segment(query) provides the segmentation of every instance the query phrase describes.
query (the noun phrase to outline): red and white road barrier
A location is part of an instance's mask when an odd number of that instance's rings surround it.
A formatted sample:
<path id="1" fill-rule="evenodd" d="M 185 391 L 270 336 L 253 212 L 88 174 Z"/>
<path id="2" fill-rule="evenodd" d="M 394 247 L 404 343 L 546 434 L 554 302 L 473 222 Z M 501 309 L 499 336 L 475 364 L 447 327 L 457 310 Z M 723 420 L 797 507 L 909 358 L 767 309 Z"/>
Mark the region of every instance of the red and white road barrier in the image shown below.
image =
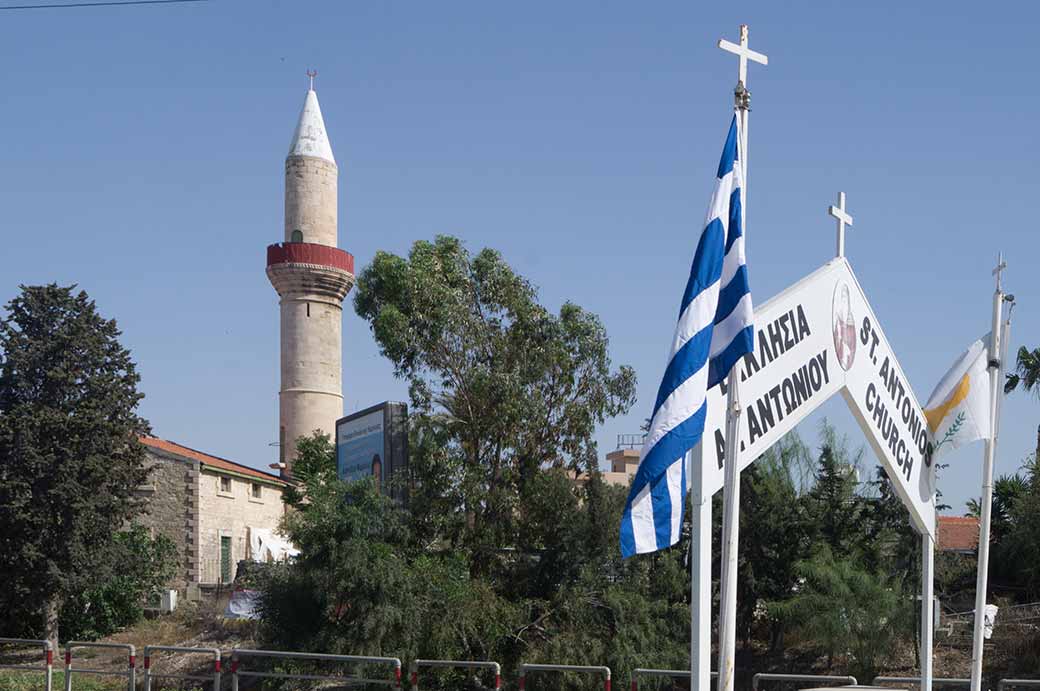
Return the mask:
<path id="1" fill-rule="evenodd" d="M 639 691 L 639 677 L 665 677 L 675 679 L 689 679 L 691 674 L 690 670 L 676 670 L 645 668 L 638 668 L 633 671 L 631 681 L 631 691 Z M 711 672 L 711 678 L 716 679 L 719 674 L 716 672 Z"/>
<path id="2" fill-rule="evenodd" d="M 418 691 L 418 672 L 419 668 L 485 669 L 493 671 L 494 676 L 494 689 L 499 690 L 501 686 L 501 668 L 498 662 L 490 661 L 470 661 L 418 659 L 410 664 L 411 691 Z"/>
<path id="3" fill-rule="evenodd" d="M 881 686 L 887 684 L 897 684 L 901 685 L 910 684 L 921 684 L 921 677 L 896 677 L 878 676 L 873 679 L 872 684 L 875 686 Z M 932 677 L 932 688 L 944 686 L 971 686 L 971 678 L 948 678 Z"/>
<path id="4" fill-rule="evenodd" d="M 602 675 L 604 679 L 603 691 L 611 691 L 611 671 L 609 667 L 603 666 L 586 666 L 568 665 L 536 664 L 524 663 L 520 665 L 520 676 L 518 681 L 520 691 L 525 691 L 526 677 L 529 671 L 586 673 Z"/>
<path id="5" fill-rule="evenodd" d="M 24 665 L 0 664 L 0 669 L 9 669 L 27 671 L 39 671 L 45 675 L 45 691 L 52 691 L 53 655 L 54 651 L 51 642 L 47 640 L 0 638 L 0 646 L 29 647 L 37 647 L 42 648 L 42 666 L 36 667 Z"/>
<path id="6" fill-rule="evenodd" d="M 260 678 L 301 679 L 350 682 L 349 683 L 381 685 L 391 687 L 397 691 L 401 691 L 401 662 L 399 658 L 389 657 L 362 656 L 241 649 L 231 650 L 231 659 L 232 691 L 239 691 L 239 679 L 243 677 Z M 391 679 L 374 679 L 342 674 L 305 674 L 272 672 L 245 670 L 241 669 L 241 663 L 244 658 L 265 658 L 281 660 L 317 661 L 336 662 L 342 664 L 379 664 L 392 666 L 394 671 Z"/>
<path id="7" fill-rule="evenodd" d="M 765 681 L 790 682 L 811 682 L 834 683 L 842 685 L 858 685 L 858 681 L 855 677 L 847 675 L 811 675 L 759 673 L 752 676 L 752 691 L 759 691 L 760 682 Z"/>
<path id="8" fill-rule="evenodd" d="M 169 646 L 146 646 L 143 651 L 144 657 L 143 667 L 144 691 L 151 691 L 153 678 L 188 680 L 212 682 L 213 691 L 221 691 L 221 653 L 219 649 L 213 648 L 200 648 Z M 153 655 L 157 652 L 167 652 L 194 655 L 205 655 L 211 658 L 212 664 L 212 672 L 206 676 L 155 672 L 153 664 Z"/>
<path id="9" fill-rule="evenodd" d="M 127 691 L 135 691 L 136 679 L 136 663 L 135 646 L 128 644 L 102 643 L 70 641 L 65 645 L 65 674 L 64 687 L 65 691 L 72 691 L 73 673 L 127 677 Z M 72 664 L 73 658 L 73 650 L 78 648 L 86 648 L 124 651 L 127 657 L 127 664 L 126 671 L 89 669 L 85 668 L 73 668 Z"/>

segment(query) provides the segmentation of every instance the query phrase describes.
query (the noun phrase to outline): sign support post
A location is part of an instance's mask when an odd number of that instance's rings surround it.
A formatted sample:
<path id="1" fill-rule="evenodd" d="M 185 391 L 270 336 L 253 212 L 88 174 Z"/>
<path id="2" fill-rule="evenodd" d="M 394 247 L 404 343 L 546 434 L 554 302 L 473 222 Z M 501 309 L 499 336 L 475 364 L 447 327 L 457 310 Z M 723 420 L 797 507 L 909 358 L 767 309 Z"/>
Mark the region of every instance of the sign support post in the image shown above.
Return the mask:
<path id="1" fill-rule="evenodd" d="M 921 691 L 931 691 L 933 676 L 933 643 L 934 627 L 933 622 L 934 594 L 933 590 L 934 576 L 934 544 L 931 536 L 926 532 L 921 532 L 922 554 L 922 567 L 921 571 L 922 591 L 920 642 L 920 661 Z"/>
<path id="2" fill-rule="evenodd" d="M 712 521 L 712 493 L 704 491 L 703 476 L 694 460 L 693 452 L 688 452 L 685 462 L 689 464 L 687 475 L 690 479 L 691 517 L 690 555 L 691 589 L 690 607 L 691 611 L 691 690 L 706 691 L 711 687 L 711 602 L 712 584 L 711 561 Z"/>
<path id="3" fill-rule="evenodd" d="M 723 491 L 724 513 L 722 543 L 721 602 L 720 609 L 719 642 L 718 691 L 733 691 L 734 687 L 737 569 L 739 526 L 739 427 L 741 408 L 739 396 L 740 366 L 744 359 L 734 365 L 726 380 L 727 384 L 725 472 Z M 749 59 L 764 65 L 768 64 L 768 56 L 749 50 L 748 45 L 748 25 L 740 25 L 740 45 L 723 40 L 718 43 L 719 48 L 738 55 L 738 80 L 735 91 L 736 116 L 740 119 L 740 143 L 738 156 L 741 163 L 741 187 L 743 198 L 741 213 L 746 215 L 747 200 L 748 156 L 748 124 L 750 93 L 747 89 L 747 63 Z"/>
<path id="4" fill-rule="evenodd" d="M 985 444 L 982 484 L 982 499 L 978 556 L 971 673 L 971 691 L 981 691 L 985 614 L 987 589 L 993 483 L 993 467 L 999 427 L 999 416 L 1006 350 L 1006 336 L 1010 326 L 1009 322 L 1002 323 L 1002 311 L 1004 299 L 1001 283 L 1001 275 L 1006 265 L 1001 254 L 993 273 L 996 277 L 996 288 L 993 299 L 993 310 L 991 340 L 989 355 L 991 435 Z M 1005 333 L 1002 339 L 1002 326 Z"/>

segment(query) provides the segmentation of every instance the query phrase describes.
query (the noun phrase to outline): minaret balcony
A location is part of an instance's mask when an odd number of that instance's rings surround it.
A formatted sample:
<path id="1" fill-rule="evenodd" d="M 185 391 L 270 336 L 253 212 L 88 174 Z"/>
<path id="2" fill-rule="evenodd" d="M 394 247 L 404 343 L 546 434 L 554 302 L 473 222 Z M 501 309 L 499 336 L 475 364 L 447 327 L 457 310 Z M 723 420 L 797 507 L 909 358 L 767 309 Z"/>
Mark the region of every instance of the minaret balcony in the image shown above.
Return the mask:
<path id="1" fill-rule="evenodd" d="M 349 273 L 354 274 L 354 257 L 349 253 L 336 247 L 311 243 L 297 243 L 289 242 L 272 244 L 267 247 L 267 266 L 286 263 L 310 264 L 340 269 Z"/>
<path id="2" fill-rule="evenodd" d="M 354 285 L 354 259 L 351 254 L 336 247 L 310 243 L 290 243 L 270 244 L 267 249 L 267 275 L 280 295 L 294 294 L 301 295 L 306 294 L 325 296 L 340 302 Z"/>

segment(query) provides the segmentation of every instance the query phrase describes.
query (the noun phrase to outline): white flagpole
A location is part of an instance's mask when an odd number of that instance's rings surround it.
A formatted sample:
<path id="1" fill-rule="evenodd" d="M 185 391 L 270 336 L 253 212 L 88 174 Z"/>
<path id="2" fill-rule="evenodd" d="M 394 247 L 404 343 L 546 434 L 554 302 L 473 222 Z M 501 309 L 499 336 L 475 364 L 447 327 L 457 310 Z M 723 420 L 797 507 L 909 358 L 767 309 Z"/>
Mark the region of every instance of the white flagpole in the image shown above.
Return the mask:
<path id="1" fill-rule="evenodd" d="M 1000 401 L 1004 376 L 1004 361 L 1006 353 L 1006 343 L 1002 344 L 1001 331 L 1003 326 L 1005 331 L 1009 330 L 1010 324 L 1001 322 L 1004 295 L 1001 285 L 1001 273 L 1006 265 L 1001 255 L 994 273 L 996 277 L 996 289 L 993 300 L 991 343 L 989 353 L 990 399 L 990 438 L 986 441 L 983 469 L 979 546 L 978 554 L 976 596 L 974 616 L 973 649 L 971 671 L 971 691 L 981 691 L 986 597 L 987 591 L 993 480 L 993 467 L 998 434 Z"/>
<path id="2" fill-rule="evenodd" d="M 737 568 L 739 528 L 739 421 L 741 410 L 739 395 L 740 359 L 734 366 L 726 380 L 727 386 L 725 469 L 723 493 L 724 512 L 722 545 L 718 680 L 717 691 L 733 691 L 735 678 L 735 647 Z M 740 126 L 738 152 L 741 173 L 742 215 L 746 215 L 747 202 L 748 154 L 748 122 L 750 93 L 746 90 L 748 59 L 768 65 L 768 57 L 748 49 L 748 26 L 741 25 L 739 46 L 720 39 L 718 46 L 739 56 L 738 81 L 735 93 L 735 107 Z M 746 234 L 746 222 L 743 227 Z"/>

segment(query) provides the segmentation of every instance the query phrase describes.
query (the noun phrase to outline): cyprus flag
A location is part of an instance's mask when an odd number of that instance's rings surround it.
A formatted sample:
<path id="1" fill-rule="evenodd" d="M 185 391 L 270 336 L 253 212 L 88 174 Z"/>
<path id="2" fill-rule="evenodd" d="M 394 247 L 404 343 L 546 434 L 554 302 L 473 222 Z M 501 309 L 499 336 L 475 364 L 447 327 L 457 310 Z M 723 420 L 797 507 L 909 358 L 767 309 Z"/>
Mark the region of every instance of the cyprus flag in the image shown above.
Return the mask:
<path id="1" fill-rule="evenodd" d="M 926 404 L 924 413 L 935 440 L 935 456 L 970 442 L 990 438 L 990 392 L 989 377 L 987 372 L 989 335 L 973 343 L 959 358 L 938 384 Z"/>

